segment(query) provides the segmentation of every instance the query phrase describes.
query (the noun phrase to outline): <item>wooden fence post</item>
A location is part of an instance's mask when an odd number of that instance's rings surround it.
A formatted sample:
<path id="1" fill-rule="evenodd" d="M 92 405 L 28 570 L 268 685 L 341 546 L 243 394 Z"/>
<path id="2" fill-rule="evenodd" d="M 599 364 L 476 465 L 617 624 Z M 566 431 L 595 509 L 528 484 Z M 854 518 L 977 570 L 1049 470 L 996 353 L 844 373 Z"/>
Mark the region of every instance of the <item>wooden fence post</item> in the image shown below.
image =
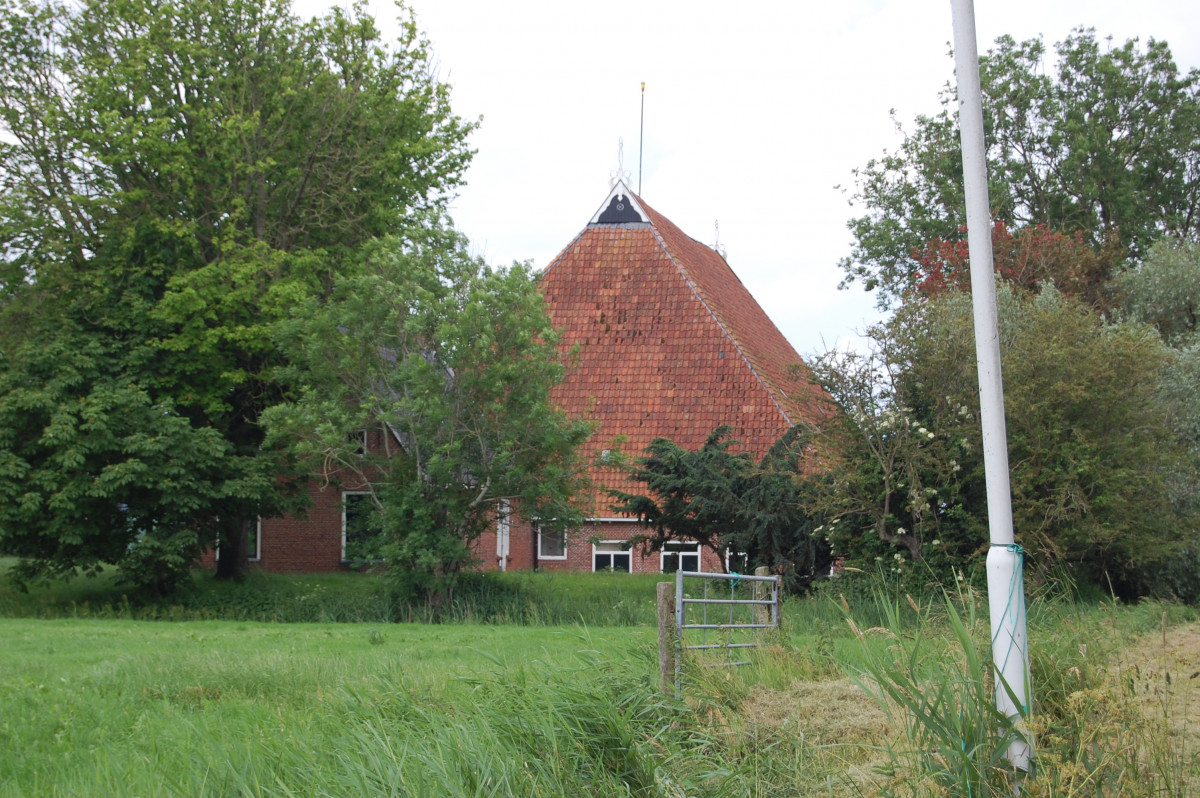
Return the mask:
<path id="1" fill-rule="evenodd" d="M 657 587 L 657 610 L 659 661 L 662 693 L 667 694 L 675 694 L 675 639 L 676 633 L 674 616 L 675 612 L 675 582 L 658 582 Z"/>
<path id="2" fill-rule="evenodd" d="M 753 584 L 753 598 L 756 600 L 765 600 L 769 598 L 771 594 L 768 583 L 755 581 Z M 769 607 L 764 605 L 755 605 L 755 622 L 759 624 L 769 624 L 771 619 L 771 611 Z M 767 566 L 758 566 L 755 570 L 755 576 L 770 576 L 770 568 Z"/>

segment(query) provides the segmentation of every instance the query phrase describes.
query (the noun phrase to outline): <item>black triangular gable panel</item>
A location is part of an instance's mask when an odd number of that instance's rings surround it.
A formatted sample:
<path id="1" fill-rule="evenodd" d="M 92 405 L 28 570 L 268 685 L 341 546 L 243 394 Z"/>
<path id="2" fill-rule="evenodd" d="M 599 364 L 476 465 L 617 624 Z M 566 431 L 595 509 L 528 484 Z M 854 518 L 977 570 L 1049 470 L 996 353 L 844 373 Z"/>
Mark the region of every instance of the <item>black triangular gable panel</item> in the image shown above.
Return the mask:
<path id="1" fill-rule="evenodd" d="M 644 221 L 627 197 L 620 195 L 614 195 L 606 209 L 602 212 L 597 220 L 597 224 L 609 224 L 640 223 Z"/>

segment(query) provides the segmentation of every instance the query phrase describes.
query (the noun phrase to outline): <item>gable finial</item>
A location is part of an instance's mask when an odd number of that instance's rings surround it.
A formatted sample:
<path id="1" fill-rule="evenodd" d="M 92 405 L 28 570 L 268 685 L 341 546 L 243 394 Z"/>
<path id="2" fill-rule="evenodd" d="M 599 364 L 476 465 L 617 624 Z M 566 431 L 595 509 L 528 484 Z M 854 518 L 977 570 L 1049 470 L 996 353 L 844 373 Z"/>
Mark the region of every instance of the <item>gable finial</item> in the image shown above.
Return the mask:
<path id="1" fill-rule="evenodd" d="M 623 137 L 620 136 L 618 146 L 618 167 L 610 172 L 610 186 L 615 188 L 618 183 L 624 183 L 627 187 L 630 177 L 630 173 L 623 168 Z"/>
<path id="2" fill-rule="evenodd" d="M 726 251 L 724 246 L 720 243 L 719 236 L 719 220 L 714 220 L 715 236 L 714 250 L 724 259 L 726 259 Z"/>

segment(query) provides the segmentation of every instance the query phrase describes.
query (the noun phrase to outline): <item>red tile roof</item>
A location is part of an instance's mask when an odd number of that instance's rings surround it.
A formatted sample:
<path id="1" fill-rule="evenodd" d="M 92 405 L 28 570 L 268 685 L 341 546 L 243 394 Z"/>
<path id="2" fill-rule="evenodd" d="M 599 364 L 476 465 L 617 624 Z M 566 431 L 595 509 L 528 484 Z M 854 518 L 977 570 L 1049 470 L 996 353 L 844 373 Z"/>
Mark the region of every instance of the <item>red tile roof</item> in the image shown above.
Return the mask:
<path id="1" fill-rule="evenodd" d="M 625 436 L 623 451 L 637 457 L 654 437 L 668 437 L 687 449 L 697 449 L 715 427 L 728 423 L 745 449 L 759 456 L 793 423 L 816 417 L 816 388 L 792 370 L 803 361 L 759 306 L 720 254 L 683 233 L 678 227 L 635 197 L 650 220 L 648 224 L 589 224 L 546 268 L 539 282 L 555 327 L 562 330 L 562 348 L 578 347 L 578 360 L 555 391 L 555 400 L 569 412 L 599 422 L 590 444 L 595 451 L 609 447 L 614 436 Z M 603 486 L 635 492 L 645 487 L 618 473 L 594 474 Z M 607 501 L 600 497 L 601 514 Z"/>

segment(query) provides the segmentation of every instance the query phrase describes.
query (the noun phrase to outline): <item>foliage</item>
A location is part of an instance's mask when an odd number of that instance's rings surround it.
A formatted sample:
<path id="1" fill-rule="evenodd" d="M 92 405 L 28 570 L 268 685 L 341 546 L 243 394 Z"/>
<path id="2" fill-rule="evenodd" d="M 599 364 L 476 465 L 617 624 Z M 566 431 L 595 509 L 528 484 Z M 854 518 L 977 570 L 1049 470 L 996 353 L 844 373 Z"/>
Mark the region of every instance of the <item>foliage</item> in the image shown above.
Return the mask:
<path id="1" fill-rule="evenodd" d="M 238 456 L 215 428 L 195 426 L 169 402 L 158 400 L 122 368 L 128 348 L 60 327 L 52 331 L 27 330 L 16 347 L 0 354 L 0 496 L 0 525 L 5 552 L 25 558 L 22 577 L 69 575 L 79 569 L 93 573 L 102 563 L 118 563 L 126 582 L 167 593 L 185 577 L 201 546 L 216 538 L 212 508 L 237 503 L 248 495 L 279 495 L 273 472 L 286 462 L 266 451 L 255 457 Z"/>
<path id="2" fill-rule="evenodd" d="M 869 330 L 872 347 L 865 352 L 828 352 L 809 362 L 813 378 L 821 384 L 834 407 L 826 414 L 816 436 L 826 470 L 823 475 L 812 480 L 814 506 L 831 521 L 822 528 L 835 556 L 849 557 L 848 565 L 860 567 L 872 561 L 888 560 L 890 570 L 902 569 L 905 561 L 923 561 L 952 537 L 941 532 L 951 521 L 963 521 L 960 472 L 969 459 L 971 442 L 933 425 L 926 408 L 914 406 L 909 370 L 911 363 L 906 347 L 922 336 L 918 330 L 910 336 L 898 320 Z M 966 529 L 953 549 L 949 544 L 941 550 L 959 561 L 972 555 L 975 528 Z M 968 413 L 961 404 L 952 411 Z M 953 345 L 954 339 L 938 342 Z M 907 558 L 895 552 L 902 548 Z"/>
<path id="3" fill-rule="evenodd" d="M 1052 69 L 1044 69 L 1045 47 L 1038 38 L 1019 43 L 1004 35 L 980 61 L 992 217 L 1016 228 L 1044 225 L 1048 231 L 1083 231 L 1084 243 L 1097 246 L 1117 236 L 1135 262 L 1146 254 L 1153 242 L 1165 234 L 1195 241 L 1200 233 L 1200 154 L 1192 144 L 1200 133 L 1200 70 L 1179 74 L 1167 43 L 1150 39 L 1143 48 L 1134 40 L 1106 48 L 1091 29 L 1079 29 L 1055 47 L 1057 59 Z M 857 281 L 878 293 L 878 304 L 884 309 L 913 291 L 920 279 L 920 254 L 928 241 L 954 241 L 965 221 L 956 91 L 948 84 L 941 93 L 942 110 L 933 116 L 919 115 L 896 152 L 886 152 L 856 171 L 852 203 L 866 212 L 848 223 L 855 240 L 852 254 L 840 263 L 847 274 L 842 285 Z"/>
<path id="4" fill-rule="evenodd" d="M 1042 224 L 1024 227 L 1013 233 L 1003 221 L 997 221 L 992 228 L 993 267 L 997 275 L 1015 287 L 1036 292 L 1042 284 L 1049 283 L 1065 296 L 1077 298 L 1098 310 L 1105 311 L 1109 306 L 1110 281 L 1126 253 L 1111 231 L 1097 249 L 1087 243 L 1081 230 L 1070 236 L 1052 231 Z M 947 290 L 970 291 L 969 246 L 965 239 L 953 240 L 935 239 L 926 243 L 920 251 L 913 253 L 919 265 L 914 275 L 916 295 L 922 297 L 936 296 Z M 965 227 L 958 232 L 965 234 Z"/>
<path id="5" fill-rule="evenodd" d="M 785 584 L 794 591 L 808 586 L 818 566 L 818 545 L 812 534 L 816 521 L 804 510 L 803 484 L 799 476 L 808 456 L 809 442 L 807 430 L 797 425 L 784 434 L 756 464 L 747 452 L 734 453 L 737 442 L 726 437 L 731 429 L 726 424 L 714 430 L 698 450 L 689 452 L 667 438 L 655 438 L 631 470 L 632 477 L 647 485 L 649 496 L 613 490 L 614 510 L 636 516 L 652 530 L 634 541 L 657 551 L 671 540 L 694 540 L 720 555 L 727 551 L 745 553 L 750 566 L 764 565 L 785 577 Z"/>
<path id="6" fill-rule="evenodd" d="M 1048 287 L 1036 296 L 1013 290 L 999 291 L 1000 341 L 1003 360 L 1010 474 L 1015 531 L 1036 571 L 1063 562 L 1075 567 L 1082 580 L 1110 584 L 1124 596 L 1135 596 L 1153 585 L 1153 572 L 1194 540 L 1191 511 L 1171 498 L 1196 482 L 1191 463 L 1178 443 L 1160 392 L 1160 379 L 1172 355 L 1146 327 L 1105 323 L 1094 311 Z M 818 441 L 831 452 L 831 484 L 821 498 L 830 517 L 850 519 L 828 533 L 837 553 L 850 556 L 852 565 L 885 555 L 858 535 L 854 519 L 869 519 L 878 539 L 906 547 L 913 559 L 924 557 L 944 581 L 958 568 L 967 572 L 986 553 L 987 523 L 970 297 L 954 291 L 925 302 L 905 304 L 892 320 L 870 332 L 876 348 L 871 355 L 827 356 L 813 363 L 815 373 L 844 411 L 825 426 Z"/>
<path id="7" fill-rule="evenodd" d="M 1131 319 L 1153 325 L 1166 343 L 1175 348 L 1184 349 L 1200 343 L 1197 337 L 1197 315 L 1200 311 L 1200 243 L 1175 239 L 1164 239 L 1154 245 L 1143 262 L 1119 275 L 1114 286 L 1123 311 Z"/>
<path id="8" fill-rule="evenodd" d="M 235 577 L 244 565 L 245 530 L 259 515 L 273 515 L 288 502 L 287 460 L 263 446 L 261 412 L 285 394 L 271 371 L 283 362 L 270 337 L 271 326 L 301 300 L 322 295 L 355 248 L 393 229 L 412 208 L 440 205 L 471 157 L 464 138 L 472 127 L 449 112 L 448 88 L 432 75 L 426 44 L 409 18 L 393 46 L 383 43 L 363 5 L 304 23 L 284 4 L 255 0 L 179 2 L 136 1 L 71 3 L 6 0 L 0 7 L 0 258 L 2 411 L 12 418 L 34 392 L 28 420 L 7 429 L 0 458 L 7 482 L 0 545 L 55 573 L 100 562 L 126 562 L 132 580 L 159 583 L 179 576 L 178 561 L 220 538 L 222 572 Z M 51 353 L 79 353 L 64 380 L 50 380 Z M 132 529 L 138 529 L 146 544 L 126 558 Z M 71 519 L 87 518 L 80 533 L 66 531 Z"/>
<path id="9" fill-rule="evenodd" d="M 1165 343 L 1174 350 L 1159 380 L 1159 398 L 1165 408 L 1174 437 L 1187 453 L 1190 467 L 1168 475 L 1172 504 L 1194 517 L 1200 512 L 1200 492 L 1196 491 L 1195 472 L 1200 466 L 1200 394 L 1195 390 L 1200 381 L 1200 339 L 1197 335 L 1197 313 L 1200 308 L 1200 247 L 1193 242 L 1165 238 L 1155 244 L 1143 262 L 1119 275 L 1114 284 L 1114 293 L 1122 315 L 1132 321 L 1153 325 Z M 1179 555 L 1164 561 L 1147 587 L 1156 594 L 1174 596 L 1192 603 L 1200 598 L 1200 572 L 1196 567 L 1200 546 L 1190 541 Z"/>
<path id="10" fill-rule="evenodd" d="M 397 595 L 387 574 L 336 572 L 317 574 L 276 574 L 253 570 L 238 584 L 216 579 L 210 574 L 194 571 L 174 594 L 158 596 L 129 592 L 111 568 L 92 578 L 67 582 L 45 581 L 19 589 L 4 559 L 0 559 L 0 617 L 53 619 L 78 618 L 177 621 L 204 620 L 251 621 L 279 623 L 462 623 L 531 626 L 585 624 L 591 627 L 624 626 L 653 626 L 655 617 L 655 585 L 663 578 L 658 574 L 607 574 L 515 571 L 462 573 L 452 600 L 438 606 Z"/>
<path id="11" fill-rule="evenodd" d="M 366 248 L 360 268 L 334 282 L 332 297 L 324 304 L 314 300 L 298 305 L 290 322 L 281 329 L 281 344 L 295 363 L 286 379 L 297 387 L 295 398 L 265 413 L 274 440 L 295 442 L 295 450 L 314 467 L 337 471 L 369 490 L 377 509 L 378 555 L 398 577 L 429 596 L 448 596 L 461 569 L 471 562 L 471 544 L 495 519 L 497 501 L 508 500 L 546 529 L 564 528 L 583 517 L 574 501 L 587 476 L 576 449 L 590 433 L 590 425 L 569 418 L 550 401 L 550 390 L 564 375 L 563 359 L 533 274 L 524 264 L 495 271 L 467 253 L 465 240 L 435 217 L 408 228 L 403 238 L 390 238 Z M 363 451 L 355 430 L 379 428 L 387 445 L 382 452 Z"/>

